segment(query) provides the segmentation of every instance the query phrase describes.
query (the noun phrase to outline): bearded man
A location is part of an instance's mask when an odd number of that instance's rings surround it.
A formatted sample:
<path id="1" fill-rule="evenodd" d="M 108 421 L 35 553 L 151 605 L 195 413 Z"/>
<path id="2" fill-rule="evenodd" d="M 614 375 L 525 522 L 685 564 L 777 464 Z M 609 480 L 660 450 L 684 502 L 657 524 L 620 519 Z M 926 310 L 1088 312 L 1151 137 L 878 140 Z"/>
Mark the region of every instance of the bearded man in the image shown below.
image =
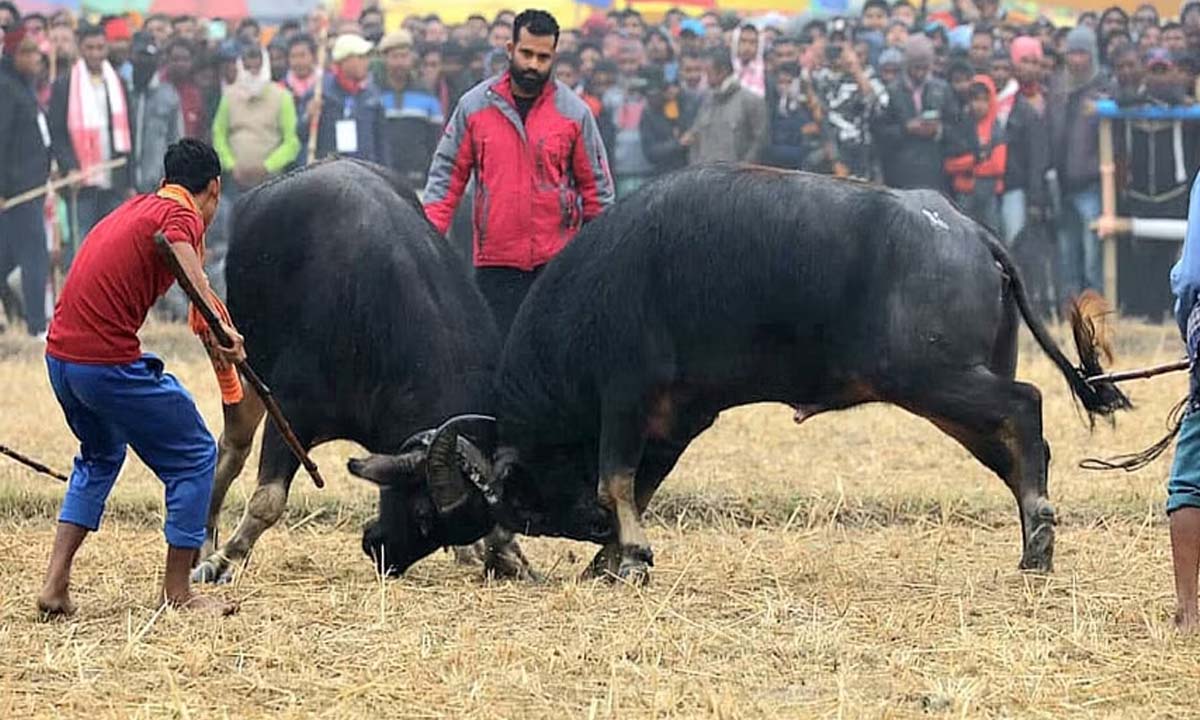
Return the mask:
<path id="1" fill-rule="evenodd" d="M 477 282 L 504 337 L 518 308 L 543 266 L 560 251 L 584 223 L 593 219 L 614 200 L 613 186 L 599 129 L 586 103 L 562 82 L 550 82 L 560 29 L 554 17 L 544 11 L 526 10 L 514 19 L 512 40 L 507 43 L 509 70 L 470 89 L 457 104 L 433 157 L 424 194 L 425 213 L 442 234 L 446 232 L 473 173 L 475 177 L 473 258 Z"/>

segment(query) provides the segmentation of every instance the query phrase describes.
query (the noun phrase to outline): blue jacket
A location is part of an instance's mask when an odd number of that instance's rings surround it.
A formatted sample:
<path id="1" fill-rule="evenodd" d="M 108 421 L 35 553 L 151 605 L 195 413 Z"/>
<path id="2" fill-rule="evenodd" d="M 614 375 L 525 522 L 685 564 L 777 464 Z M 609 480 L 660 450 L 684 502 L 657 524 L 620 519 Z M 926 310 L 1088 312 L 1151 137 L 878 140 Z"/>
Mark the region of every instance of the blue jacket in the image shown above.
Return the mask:
<path id="1" fill-rule="evenodd" d="M 1188 341 L 1187 332 L 1188 319 L 1200 291 L 1200 175 L 1192 184 L 1190 193 L 1187 228 L 1181 256 L 1170 272 L 1171 288 L 1176 297 L 1175 316 L 1185 343 Z M 1195 354 L 1195 349 L 1189 346 L 1189 355 Z"/>

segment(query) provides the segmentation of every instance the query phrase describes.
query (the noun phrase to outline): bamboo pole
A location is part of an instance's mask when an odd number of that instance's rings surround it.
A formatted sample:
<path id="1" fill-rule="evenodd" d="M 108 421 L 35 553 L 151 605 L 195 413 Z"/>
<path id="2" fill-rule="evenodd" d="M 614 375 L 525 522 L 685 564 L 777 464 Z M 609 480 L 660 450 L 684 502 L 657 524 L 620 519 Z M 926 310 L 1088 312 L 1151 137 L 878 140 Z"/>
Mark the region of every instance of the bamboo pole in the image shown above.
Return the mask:
<path id="1" fill-rule="evenodd" d="M 0 208 L 0 214 L 11 208 L 43 197 L 64 187 L 74 186 L 79 184 L 95 173 L 120 168 L 128 162 L 126 156 L 97 164 L 87 171 L 77 170 L 60 179 L 48 182 L 42 186 L 34 188 L 7 199 Z"/>
<path id="2" fill-rule="evenodd" d="M 323 97 L 323 87 L 325 80 L 325 68 L 328 52 L 328 31 L 329 21 L 328 17 L 323 17 L 318 42 L 318 60 L 316 69 L 317 81 L 315 86 L 311 105 L 315 110 L 308 119 L 309 123 L 309 132 L 306 151 L 306 164 L 312 164 L 315 160 L 317 148 L 317 137 L 319 132 L 321 109 Z"/>
<path id="3" fill-rule="evenodd" d="M 1099 155 L 1101 187 L 1101 219 L 1106 223 L 1115 223 L 1116 215 L 1116 193 L 1115 162 L 1111 119 L 1101 118 L 1099 130 Z M 1118 299 L 1117 234 L 1110 233 L 1100 237 L 1103 247 L 1104 296 L 1114 307 L 1120 308 Z"/>

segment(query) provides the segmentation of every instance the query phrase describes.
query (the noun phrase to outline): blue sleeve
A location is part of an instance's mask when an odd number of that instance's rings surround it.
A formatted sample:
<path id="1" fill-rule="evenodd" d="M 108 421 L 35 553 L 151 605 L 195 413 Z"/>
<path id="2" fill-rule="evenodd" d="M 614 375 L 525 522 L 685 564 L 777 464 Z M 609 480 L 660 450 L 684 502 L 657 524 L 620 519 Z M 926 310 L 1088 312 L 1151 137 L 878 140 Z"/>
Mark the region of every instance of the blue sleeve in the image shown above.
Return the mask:
<path id="1" fill-rule="evenodd" d="M 1176 297 L 1175 314 L 1181 333 L 1186 340 L 1188 318 L 1200 292 L 1200 175 L 1193 183 L 1190 193 L 1187 228 L 1182 252 L 1180 258 L 1172 269 L 1170 274 L 1171 288 Z"/>

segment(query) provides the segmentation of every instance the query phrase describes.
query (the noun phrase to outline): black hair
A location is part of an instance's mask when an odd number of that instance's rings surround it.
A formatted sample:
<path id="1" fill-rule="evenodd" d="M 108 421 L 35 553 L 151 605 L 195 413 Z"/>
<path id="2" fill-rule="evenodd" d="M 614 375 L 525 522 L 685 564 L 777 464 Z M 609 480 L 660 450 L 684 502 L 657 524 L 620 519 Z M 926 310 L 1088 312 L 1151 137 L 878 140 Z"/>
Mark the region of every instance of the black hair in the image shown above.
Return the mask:
<path id="1" fill-rule="evenodd" d="M 377 6 L 372 7 L 366 7 L 359 13 L 358 20 L 361 23 L 366 16 L 373 15 L 383 16 L 382 10 Z"/>
<path id="2" fill-rule="evenodd" d="M 947 79 L 957 75 L 965 75 L 972 78 L 976 73 L 968 61 L 957 59 L 948 64 L 945 72 Z"/>
<path id="3" fill-rule="evenodd" d="M 194 21 L 195 19 L 193 16 L 184 14 L 186 15 L 178 15 L 171 19 L 171 24 L 173 27 L 190 21 Z"/>
<path id="4" fill-rule="evenodd" d="M 49 23 L 47 17 L 43 14 L 38 12 L 34 12 L 26 15 L 22 18 L 22 22 L 25 23 L 36 20 L 40 20 L 44 26 L 48 27 Z"/>
<path id="5" fill-rule="evenodd" d="M 77 32 L 77 39 L 80 44 L 88 38 L 97 36 L 106 37 L 104 27 L 88 23 L 82 23 Z"/>
<path id="6" fill-rule="evenodd" d="M 489 26 L 489 31 L 498 27 L 506 27 L 512 30 L 512 24 L 499 20 L 497 20 L 492 22 Z"/>
<path id="7" fill-rule="evenodd" d="M 525 29 L 529 33 L 536 36 L 546 36 L 553 35 L 556 45 L 559 37 L 560 29 L 554 17 L 547 11 L 528 9 L 515 16 L 512 27 L 514 44 L 519 41 L 521 29 Z"/>
<path id="8" fill-rule="evenodd" d="M 968 89 L 968 97 L 973 98 L 980 96 L 986 97 L 990 99 L 991 93 L 985 84 L 981 82 L 973 82 Z"/>
<path id="9" fill-rule="evenodd" d="M 882 9 L 886 15 L 890 15 L 890 8 L 886 0 L 866 0 L 862 7 L 862 14 L 865 14 L 865 11 L 873 7 Z"/>
<path id="10" fill-rule="evenodd" d="M 261 31 L 261 25 L 257 20 L 251 17 L 247 17 L 238 24 L 237 31 L 240 32 L 243 28 L 254 27 L 256 30 Z"/>
<path id="11" fill-rule="evenodd" d="M 221 173 L 220 161 L 216 152 L 209 144 L 194 138 L 184 138 L 168 147 L 164 157 L 164 182 L 180 185 L 193 194 L 201 193 L 206 189 L 211 181 L 219 177 Z"/>
<path id="12" fill-rule="evenodd" d="M 476 13 L 477 14 L 472 14 L 467 17 L 465 21 L 469 22 L 473 20 L 478 20 L 488 24 L 487 19 L 483 15 Z"/>
<path id="13" fill-rule="evenodd" d="M 733 68 L 732 59 L 728 51 L 723 48 L 715 48 L 706 54 L 706 59 L 713 64 L 714 68 L 724 73 L 733 73 Z"/>
<path id="14" fill-rule="evenodd" d="M 908 0 L 898 0 L 891 8 L 894 14 L 895 9 L 899 7 L 907 7 L 915 10 L 916 8 L 914 4 Z"/>
<path id="15" fill-rule="evenodd" d="M 828 30 L 826 23 L 820 20 L 811 20 L 804 25 L 801 31 L 801 36 L 811 42 L 813 32 L 819 32 L 822 36 L 827 36 Z"/>
<path id="16" fill-rule="evenodd" d="M 615 75 L 619 74 L 619 69 L 614 61 L 605 59 L 602 59 L 596 63 L 593 69 L 593 74 L 598 73 L 607 73 Z"/>
<path id="17" fill-rule="evenodd" d="M 297 31 L 301 29 L 301 23 L 297 20 L 291 19 L 283 22 L 279 27 L 278 34 L 281 35 L 291 31 Z"/>
<path id="18" fill-rule="evenodd" d="M 22 18 L 21 14 L 14 3 L 7 0 L 0 0 L 0 10 L 7 10 L 12 16 L 14 22 L 20 22 Z"/>
<path id="19" fill-rule="evenodd" d="M 786 62 L 777 66 L 777 72 L 798 77 L 801 73 L 801 65 L 797 62 Z"/>
<path id="20" fill-rule="evenodd" d="M 196 52 L 192 43 L 183 37 L 174 36 L 167 40 L 163 48 L 161 48 L 163 56 L 169 58 L 173 50 L 178 47 L 181 47 L 187 51 L 194 61 L 196 56 Z"/>
<path id="21" fill-rule="evenodd" d="M 747 31 L 752 31 L 756 35 L 760 34 L 759 28 L 752 23 L 747 22 L 739 25 L 739 32 L 743 33 Z"/>
<path id="22" fill-rule="evenodd" d="M 574 52 L 564 52 L 557 55 L 556 64 L 572 67 L 576 71 L 580 70 L 581 64 L 581 60 L 578 54 Z"/>
<path id="23" fill-rule="evenodd" d="M 302 33 L 294 36 L 287 44 L 287 49 L 289 53 L 294 46 L 299 45 L 303 45 L 307 46 L 311 53 L 315 56 L 317 52 L 317 41 L 310 35 Z"/>
<path id="24" fill-rule="evenodd" d="M 1171 30 L 1182 29 L 1183 27 L 1181 23 L 1174 21 L 1170 21 L 1161 25 L 1161 32 L 1165 33 Z"/>
<path id="25" fill-rule="evenodd" d="M 1100 17 L 1101 21 L 1108 16 L 1114 14 L 1119 15 L 1127 25 L 1129 21 L 1129 15 L 1125 10 L 1118 6 L 1111 6 L 1103 11 Z M 1186 11 L 1188 4 L 1182 9 Z M 1181 17 L 1184 14 L 1181 10 Z"/>

